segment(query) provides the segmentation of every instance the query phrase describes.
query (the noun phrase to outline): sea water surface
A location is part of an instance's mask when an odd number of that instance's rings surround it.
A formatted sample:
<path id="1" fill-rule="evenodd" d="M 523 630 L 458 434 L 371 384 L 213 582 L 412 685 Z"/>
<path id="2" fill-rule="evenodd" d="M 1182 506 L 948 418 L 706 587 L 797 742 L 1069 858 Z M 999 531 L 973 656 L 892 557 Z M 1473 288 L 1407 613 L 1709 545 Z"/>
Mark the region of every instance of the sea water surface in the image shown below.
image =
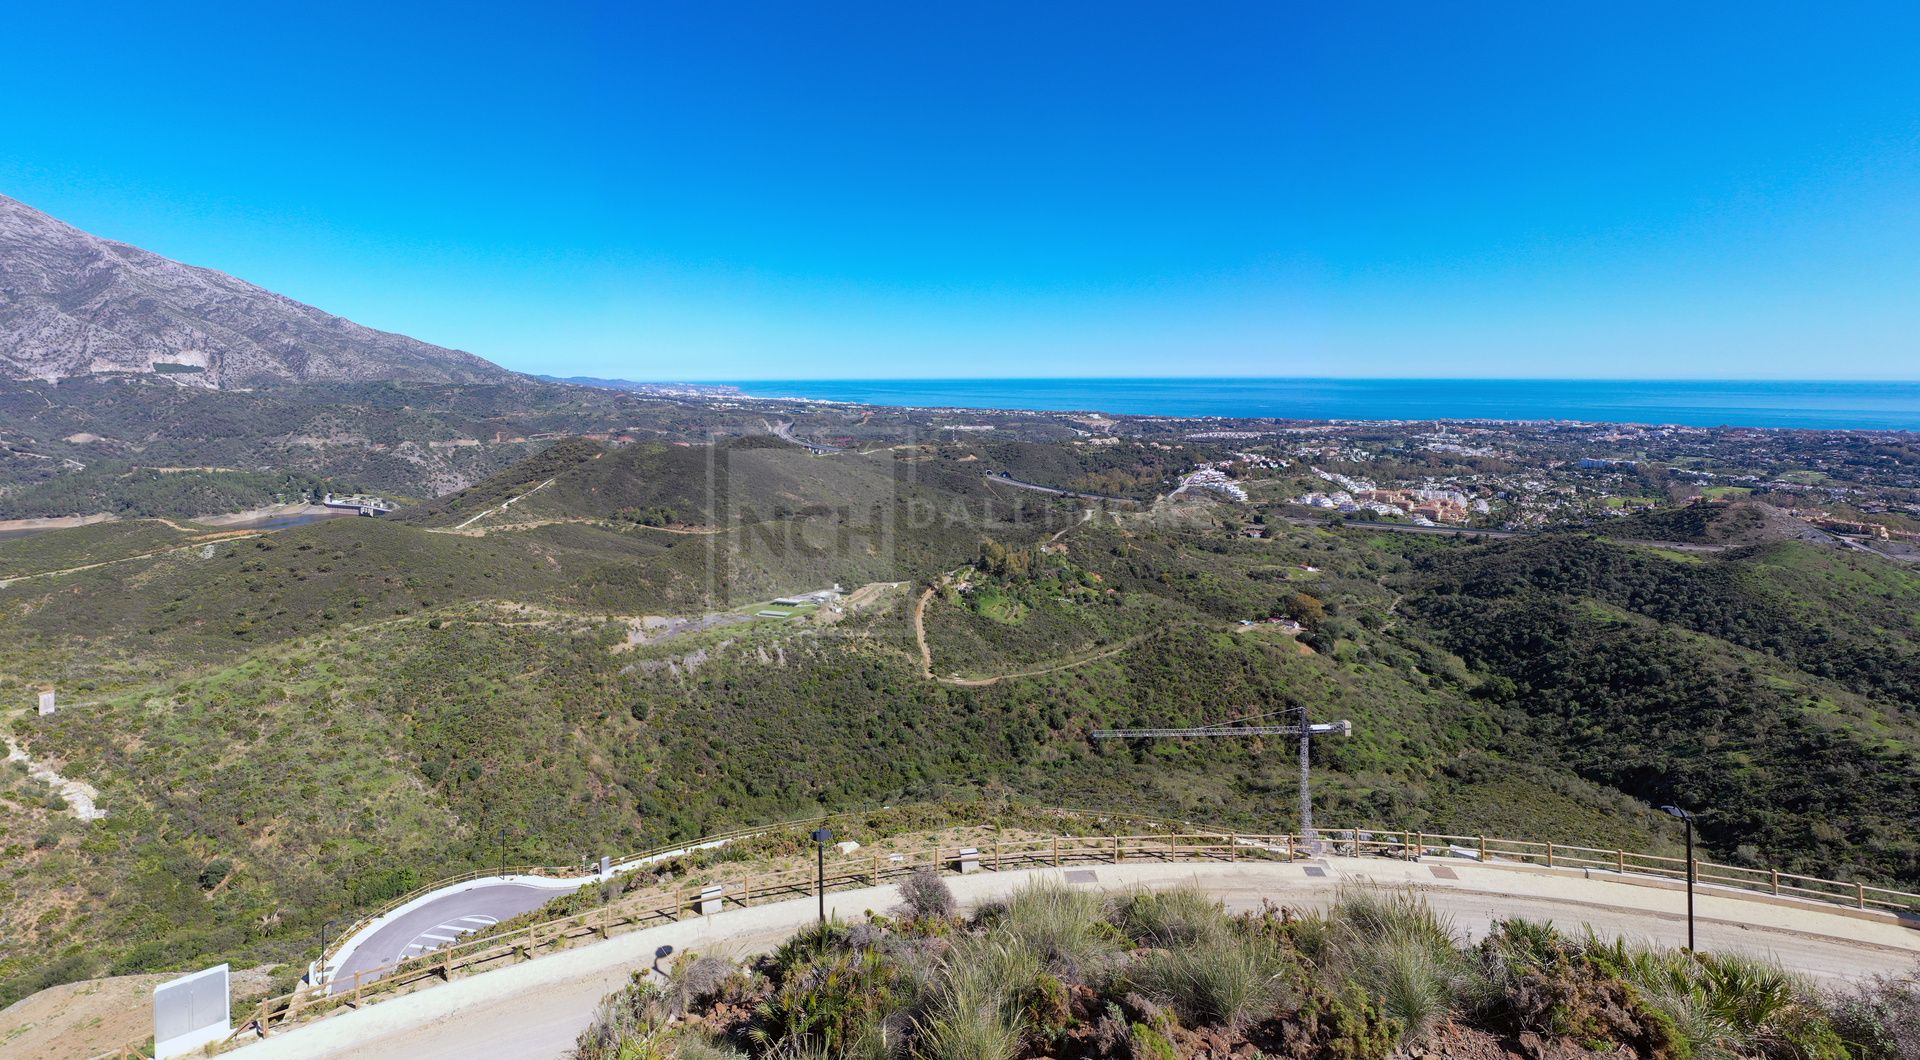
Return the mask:
<path id="1" fill-rule="evenodd" d="M 749 396 L 801 398 L 900 406 L 1102 412 L 1143 415 L 1375 420 L 1438 419 L 1551 420 L 1668 425 L 1838 429 L 1920 430 L 1920 382 L 1796 381 L 1661 381 L 1261 378 L 1186 378 L 779 380 L 731 382 Z"/>

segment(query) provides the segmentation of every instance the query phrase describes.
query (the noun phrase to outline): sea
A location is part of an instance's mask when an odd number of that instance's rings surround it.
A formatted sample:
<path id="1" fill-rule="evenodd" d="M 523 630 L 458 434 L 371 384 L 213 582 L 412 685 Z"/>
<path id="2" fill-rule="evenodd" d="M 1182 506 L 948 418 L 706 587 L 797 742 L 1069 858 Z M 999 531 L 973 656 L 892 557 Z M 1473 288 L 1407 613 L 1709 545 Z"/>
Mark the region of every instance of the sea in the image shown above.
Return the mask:
<path id="1" fill-rule="evenodd" d="M 1804 381 L 1670 381 L 1460 379 L 1179 378 L 880 379 L 734 381 L 730 383 L 754 398 L 800 398 L 896 406 L 1096 412 L 1187 417 L 1269 417 L 1326 420 L 1433 420 L 1571 421 L 1686 426 L 1920 431 L 1920 382 Z"/>

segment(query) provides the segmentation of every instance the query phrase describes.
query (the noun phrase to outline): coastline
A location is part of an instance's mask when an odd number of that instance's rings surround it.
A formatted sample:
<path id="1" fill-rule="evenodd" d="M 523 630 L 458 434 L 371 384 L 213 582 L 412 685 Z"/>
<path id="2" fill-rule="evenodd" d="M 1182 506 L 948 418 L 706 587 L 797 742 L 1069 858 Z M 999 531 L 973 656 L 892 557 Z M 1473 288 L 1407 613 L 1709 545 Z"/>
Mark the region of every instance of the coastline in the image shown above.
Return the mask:
<path id="1" fill-rule="evenodd" d="M 1170 419 L 1310 421 L 1314 423 L 1613 424 L 1645 427 L 1898 432 L 1920 432 L 1920 381 L 1676 381 L 1496 379 L 1350 379 L 1283 377 L 1205 378 L 1128 378 L 1081 378 L 753 380 L 729 382 L 750 399 L 824 405 L 837 404 L 939 411 L 957 414 L 1091 414 Z"/>

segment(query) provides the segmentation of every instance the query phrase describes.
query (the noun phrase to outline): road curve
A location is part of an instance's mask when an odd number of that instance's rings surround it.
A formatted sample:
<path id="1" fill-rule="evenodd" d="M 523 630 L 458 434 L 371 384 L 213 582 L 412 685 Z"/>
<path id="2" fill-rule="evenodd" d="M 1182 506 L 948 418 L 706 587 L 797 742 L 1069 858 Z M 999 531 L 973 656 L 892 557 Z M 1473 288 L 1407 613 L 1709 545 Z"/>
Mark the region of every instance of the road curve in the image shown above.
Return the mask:
<path id="1" fill-rule="evenodd" d="M 347 1012 L 247 1045 L 237 1054 L 247 1060 L 399 1055 L 418 1060 L 486 1055 L 490 1060 L 556 1057 L 569 1049 L 603 995 L 624 985 L 632 971 L 648 966 L 658 945 L 742 958 L 771 948 L 815 917 L 815 900 L 808 898 L 694 918 L 574 948 Z M 1515 917 L 1550 920 L 1570 930 L 1585 924 L 1604 934 L 1679 946 L 1685 939 L 1684 895 L 1672 890 L 1617 882 L 1601 874 L 1513 869 L 1453 858 L 1409 863 L 1379 859 L 1329 858 L 1310 863 L 1136 863 L 1073 868 L 1067 881 L 1105 889 L 1196 884 L 1235 910 L 1258 908 L 1264 900 L 1300 908 L 1327 905 L 1344 881 L 1415 887 L 1468 938 L 1480 938 L 1494 920 Z M 1920 957 L 1920 930 L 1803 902 L 1781 906 L 1704 891 L 1699 898 L 1701 948 L 1772 956 L 1788 966 L 1828 980 L 1905 971 Z M 1007 894 L 1034 878 L 1061 878 L 1062 869 L 1040 869 L 949 878 L 957 897 L 969 905 Z M 828 895 L 832 914 L 849 920 L 897 904 L 897 889 L 889 885 Z"/>
<path id="2" fill-rule="evenodd" d="M 491 880 L 436 898 L 400 915 L 367 936 L 333 969 L 330 992 L 350 993 L 357 973 L 364 982 L 373 982 L 372 971 L 445 946 L 464 935 L 537 908 L 568 891 L 552 887 Z"/>

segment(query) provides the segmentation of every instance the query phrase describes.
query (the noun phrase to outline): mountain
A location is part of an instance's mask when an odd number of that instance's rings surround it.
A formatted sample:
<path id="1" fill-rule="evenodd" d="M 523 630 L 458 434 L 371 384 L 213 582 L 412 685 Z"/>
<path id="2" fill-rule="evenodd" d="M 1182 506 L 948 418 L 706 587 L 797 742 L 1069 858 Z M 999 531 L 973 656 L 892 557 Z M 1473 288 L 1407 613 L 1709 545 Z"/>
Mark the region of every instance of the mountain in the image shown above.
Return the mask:
<path id="1" fill-rule="evenodd" d="M 186 385 L 226 388 L 292 383 L 394 380 L 448 383 L 499 382 L 515 378 L 514 374 L 475 355 L 368 328 L 213 270 L 182 264 L 141 249 L 91 235 L 0 194 L 0 371 L 50 381 L 102 373 L 160 373 Z"/>

